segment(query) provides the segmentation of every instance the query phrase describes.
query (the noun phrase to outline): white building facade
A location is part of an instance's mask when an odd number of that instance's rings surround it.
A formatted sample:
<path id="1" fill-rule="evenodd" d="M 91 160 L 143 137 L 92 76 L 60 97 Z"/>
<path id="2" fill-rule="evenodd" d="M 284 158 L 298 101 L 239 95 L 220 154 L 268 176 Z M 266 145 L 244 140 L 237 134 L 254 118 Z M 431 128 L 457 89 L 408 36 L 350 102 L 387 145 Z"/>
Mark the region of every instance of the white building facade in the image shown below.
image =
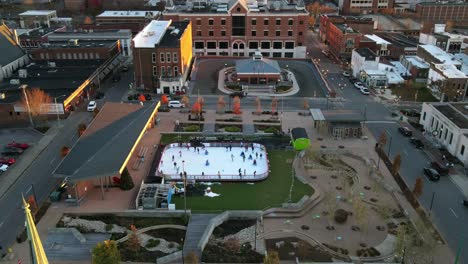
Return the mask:
<path id="1" fill-rule="evenodd" d="M 445 147 L 451 154 L 459 159 L 465 166 L 468 165 L 468 104 L 464 103 L 424 103 L 422 109 L 421 115 L 419 123 L 423 126 L 426 132 L 429 132 L 432 138 L 441 145 Z"/>
<path id="2" fill-rule="evenodd" d="M 367 48 L 357 48 L 359 49 L 354 49 L 352 52 L 351 61 L 352 73 L 353 77 L 360 78 L 361 76 L 361 72 L 365 70 L 378 70 L 379 68 L 379 59 L 374 52 Z"/>

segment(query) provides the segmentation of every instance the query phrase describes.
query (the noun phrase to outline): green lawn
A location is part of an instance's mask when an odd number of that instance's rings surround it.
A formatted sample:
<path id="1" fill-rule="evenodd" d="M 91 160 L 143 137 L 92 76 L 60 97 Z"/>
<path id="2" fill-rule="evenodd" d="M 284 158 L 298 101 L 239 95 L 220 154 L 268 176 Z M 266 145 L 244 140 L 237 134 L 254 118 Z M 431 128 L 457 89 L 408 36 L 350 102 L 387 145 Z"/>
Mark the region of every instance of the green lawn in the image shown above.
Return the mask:
<path id="1" fill-rule="evenodd" d="M 291 182 L 291 163 L 295 155 L 293 151 L 288 151 L 272 150 L 268 152 L 271 173 L 267 179 L 261 182 L 250 185 L 246 183 L 223 183 L 220 185 L 215 185 L 211 186 L 213 192 L 220 194 L 220 196 L 212 198 L 201 196 L 191 197 L 187 197 L 187 208 L 198 211 L 242 210 L 259 210 L 271 207 L 279 207 L 282 203 L 287 201 Z M 312 195 L 314 191 L 310 186 L 302 183 L 295 179 L 292 200 L 293 202 L 297 202 L 305 195 Z M 176 205 L 177 209 L 184 209 L 184 201 L 183 196 L 180 197 L 174 197 L 173 201 Z"/>
<path id="2" fill-rule="evenodd" d="M 401 100 L 406 101 L 414 101 L 416 92 L 417 92 L 417 96 L 416 98 L 418 102 L 435 102 L 439 101 L 432 95 L 430 90 L 428 88 L 427 89 L 425 84 L 414 83 L 409 87 L 392 88 L 392 93 L 397 96 L 401 96 Z"/>

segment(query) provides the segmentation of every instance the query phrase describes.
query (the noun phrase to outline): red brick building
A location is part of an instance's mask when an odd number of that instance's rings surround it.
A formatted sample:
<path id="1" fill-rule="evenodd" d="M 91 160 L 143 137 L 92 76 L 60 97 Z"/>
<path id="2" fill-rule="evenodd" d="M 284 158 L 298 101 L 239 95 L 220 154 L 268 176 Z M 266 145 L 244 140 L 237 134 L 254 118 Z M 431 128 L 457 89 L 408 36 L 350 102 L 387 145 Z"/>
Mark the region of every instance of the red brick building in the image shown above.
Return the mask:
<path id="1" fill-rule="evenodd" d="M 421 20 L 426 21 L 430 21 L 438 23 L 445 23 L 448 21 L 452 21 L 458 25 L 463 26 L 468 23 L 468 3 L 463 1 L 455 1 L 453 2 L 421 2 L 416 5 L 416 11 L 417 15 Z"/>
<path id="2" fill-rule="evenodd" d="M 394 5 L 394 0 L 340 0 L 339 3 L 340 14 L 364 14 L 377 13 L 383 9 L 393 9 Z"/>
<path id="3" fill-rule="evenodd" d="M 192 30 L 191 23 L 187 21 L 178 22 L 168 21 L 158 21 L 154 20 L 135 36 L 132 43 L 135 71 L 136 86 L 148 90 L 158 89 L 157 92 L 162 93 L 172 93 L 183 92 L 183 88 L 188 72 L 192 57 Z"/>
<path id="4" fill-rule="evenodd" d="M 95 23 L 91 24 L 83 24 L 78 27 L 86 30 L 112 30 L 127 29 L 131 30 L 133 35 L 135 35 L 143 29 L 151 20 L 157 19 L 161 16 L 159 11 L 105 11 L 97 16 L 96 15 Z"/>
<path id="5" fill-rule="evenodd" d="M 192 21 L 193 52 L 197 55 L 251 56 L 259 49 L 264 57 L 305 58 L 306 54 L 305 35 L 308 24 L 308 13 L 305 9 L 302 0 L 294 1 L 271 1 L 247 3 L 245 0 L 231 1 L 225 4 L 207 2 L 202 0 L 197 2 L 188 2 L 183 5 L 168 7 L 163 16 L 164 20 L 185 21 Z"/>

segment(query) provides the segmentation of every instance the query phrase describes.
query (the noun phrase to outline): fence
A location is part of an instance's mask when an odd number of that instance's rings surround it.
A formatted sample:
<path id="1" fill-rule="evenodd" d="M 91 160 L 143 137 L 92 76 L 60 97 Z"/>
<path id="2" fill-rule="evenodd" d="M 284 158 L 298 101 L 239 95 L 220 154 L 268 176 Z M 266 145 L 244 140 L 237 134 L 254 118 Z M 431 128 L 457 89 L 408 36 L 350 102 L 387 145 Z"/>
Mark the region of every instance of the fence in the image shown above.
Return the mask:
<path id="1" fill-rule="evenodd" d="M 265 146 L 257 143 L 251 143 L 249 147 L 251 146 L 260 148 L 265 153 L 265 157 L 267 161 L 267 168 L 265 172 L 252 175 L 226 174 L 217 175 L 209 174 L 193 174 L 187 175 L 186 180 L 199 181 L 261 181 L 267 178 L 269 174 L 270 167 L 269 163 L 268 156 Z M 200 143 L 207 147 L 219 147 L 217 148 L 226 147 L 245 147 L 244 142 L 212 142 L 208 143 Z M 185 178 L 183 176 L 175 174 L 162 174 L 158 164 L 156 169 L 155 176 L 163 176 L 167 180 L 182 180 Z M 185 147 L 189 148 L 195 146 L 190 143 L 173 143 L 167 145 L 160 156 L 162 157 L 167 149 L 181 147 Z"/>

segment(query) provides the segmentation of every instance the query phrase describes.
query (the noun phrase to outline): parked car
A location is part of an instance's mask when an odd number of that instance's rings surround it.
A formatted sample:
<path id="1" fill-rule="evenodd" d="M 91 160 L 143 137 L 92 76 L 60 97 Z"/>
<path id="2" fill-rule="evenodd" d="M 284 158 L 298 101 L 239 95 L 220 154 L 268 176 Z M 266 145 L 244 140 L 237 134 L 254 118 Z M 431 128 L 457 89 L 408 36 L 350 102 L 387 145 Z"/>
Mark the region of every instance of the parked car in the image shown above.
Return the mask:
<path id="1" fill-rule="evenodd" d="M 234 97 L 238 96 L 236 97 L 242 98 L 247 96 L 247 93 L 245 92 L 234 92 L 230 94 L 230 97 L 234 98 Z"/>
<path id="2" fill-rule="evenodd" d="M 184 106 L 180 101 L 172 100 L 174 101 L 169 101 L 168 106 L 168 107 L 173 108 L 183 108 Z"/>
<path id="3" fill-rule="evenodd" d="M 420 149 L 424 148 L 424 145 L 422 141 L 421 140 L 414 137 L 411 137 L 410 139 L 410 143 L 412 143 L 416 148 Z"/>
<path id="4" fill-rule="evenodd" d="M 8 156 L 17 156 L 22 154 L 24 150 L 22 149 L 10 146 L 6 146 L 8 147 L 5 147 L 2 153 L 3 155 Z"/>
<path id="5" fill-rule="evenodd" d="M 29 148 L 30 145 L 26 143 L 21 143 L 14 142 L 10 143 L 6 146 L 11 147 L 19 148 L 24 150 L 28 148 Z"/>
<path id="6" fill-rule="evenodd" d="M 353 84 L 359 81 L 357 78 L 351 77 L 350 76 L 349 81 Z"/>
<path id="7" fill-rule="evenodd" d="M 448 175 L 449 171 L 449 168 L 442 163 L 437 161 L 434 161 L 430 163 L 431 167 L 432 168 L 436 170 L 441 176 L 445 176 Z"/>
<path id="8" fill-rule="evenodd" d="M 105 97 L 104 93 L 99 91 L 99 92 L 96 93 L 95 98 L 96 99 L 101 99 Z"/>
<path id="9" fill-rule="evenodd" d="M 350 73 L 347 71 L 343 71 L 342 74 L 344 77 L 350 77 Z"/>
<path id="10" fill-rule="evenodd" d="M 113 76 L 112 81 L 115 82 L 119 82 L 121 80 L 121 76 L 118 74 L 117 74 Z"/>
<path id="11" fill-rule="evenodd" d="M 127 72 L 129 69 L 129 67 L 127 66 L 123 66 L 122 69 L 123 72 Z"/>
<path id="12" fill-rule="evenodd" d="M 89 112 L 93 112 L 96 108 L 97 106 L 96 101 L 90 101 L 87 107 L 87 111 Z"/>
<path id="13" fill-rule="evenodd" d="M 14 158 L 0 157 L 0 164 L 5 164 L 9 166 L 13 165 L 16 161 Z"/>
<path id="14" fill-rule="evenodd" d="M 411 129 L 407 127 L 402 126 L 398 128 L 399 132 L 405 136 L 410 137 L 412 136 L 412 131 Z"/>
<path id="15" fill-rule="evenodd" d="M 360 90 L 361 93 L 365 95 L 369 95 L 370 93 L 370 91 L 365 87 L 361 87 Z"/>
<path id="16" fill-rule="evenodd" d="M 424 174 L 429 180 L 433 181 L 437 181 L 440 180 L 440 175 L 436 170 L 431 168 L 426 167 L 424 168 L 423 169 Z"/>
<path id="17" fill-rule="evenodd" d="M 357 89 L 365 88 L 366 87 L 362 84 L 364 83 L 359 82 L 355 82 L 354 85 Z"/>
<path id="18" fill-rule="evenodd" d="M 5 164 L 1 165 L 0 166 L 0 172 L 6 172 L 9 166 Z"/>

